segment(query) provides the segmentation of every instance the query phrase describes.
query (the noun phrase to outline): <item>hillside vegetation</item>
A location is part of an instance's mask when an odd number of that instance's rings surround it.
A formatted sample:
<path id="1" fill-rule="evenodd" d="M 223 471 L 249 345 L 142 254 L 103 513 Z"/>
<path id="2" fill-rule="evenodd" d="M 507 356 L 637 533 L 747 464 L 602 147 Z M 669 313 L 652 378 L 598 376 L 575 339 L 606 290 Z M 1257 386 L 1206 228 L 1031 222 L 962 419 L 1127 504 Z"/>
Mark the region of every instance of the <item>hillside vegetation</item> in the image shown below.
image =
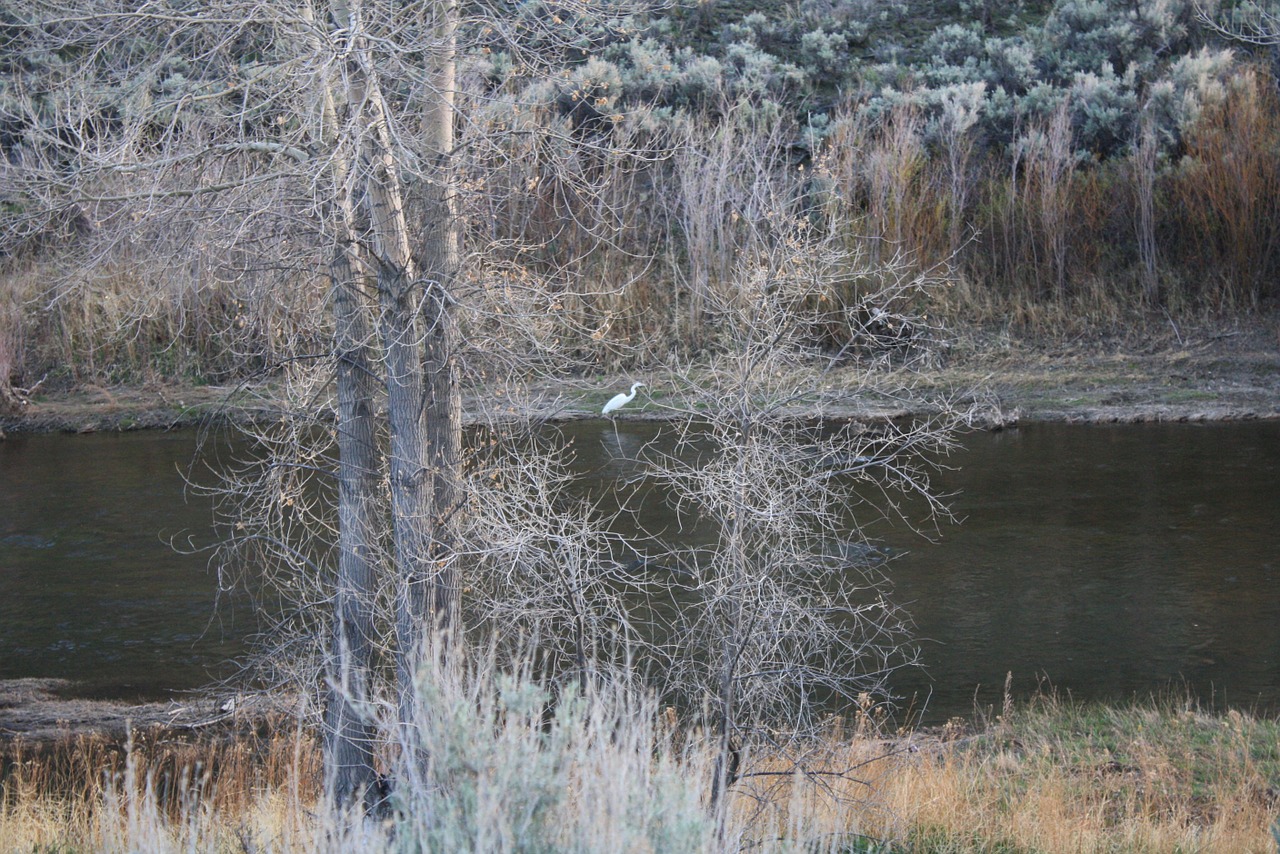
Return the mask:
<path id="1" fill-rule="evenodd" d="M 735 260 L 764 244 L 815 231 L 863 260 L 823 287 L 833 311 L 812 337 L 828 354 L 911 344 L 924 317 L 1026 337 L 1093 334 L 1191 315 L 1265 312 L 1276 295 L 1280 235 L 1280 104 L 1267 50 L 1225 40 L 1200 19 L 1192 0 L 963 0 L 957 3 L 803 0 L 799 3 L 575 4 L 532 0 L 499 4 L 511 30 L 465 29 L 460 155 L 472 279 L 478 291 L 503 293 L 509 319 L 494 332 L 493 302 L 476 301 L 471 328 L 570 368 L 605 369 L 716 349 L 714 301 L 738 287 Z M 300 118 L 275 112 L 270 89 L 288 48 L 269 24 L 250 21 L 207 63 L 208 45 L 169 44 L 163 62 L 142 61 L 165 40 L 158 31 L 131 56 L 91 54 L 66 38 L 53 50 L 40 6 L 8 3 L 0 11 L 0 223 L 0 388 L 169 380 L 220 382 L 271 371 L 324 338 L 326 281 L 276 248 L 292 234 L 240 233 L 231 217 L 193 215 L 183 226 L 147 197 L 219 179 L 193 159 L 158 174 L 83 178 L 87 165 L 181 137 L 212 146 L 234 100 L 239 133 L 268 145 Z M 930 279 L 908 299 L 870 305 L 865 296 L 881 290 L 886 268 Z M 1244 7 L 1207 10 L 1227 24 L 1248 18 Z M 529 77 L 532 55 L 559 73 Z M 535 297 L 517 297 L 532 280 L 551 284 Z"/>

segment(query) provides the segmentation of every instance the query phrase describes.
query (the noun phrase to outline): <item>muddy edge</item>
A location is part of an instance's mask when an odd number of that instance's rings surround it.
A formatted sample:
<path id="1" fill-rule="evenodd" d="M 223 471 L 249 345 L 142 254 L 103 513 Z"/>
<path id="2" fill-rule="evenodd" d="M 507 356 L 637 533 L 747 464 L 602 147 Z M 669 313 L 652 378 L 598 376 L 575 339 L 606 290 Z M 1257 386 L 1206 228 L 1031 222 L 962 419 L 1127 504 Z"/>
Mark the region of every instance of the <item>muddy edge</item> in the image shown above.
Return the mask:
<path id="1" fill-rule="evenodd" d="M 987 426 L 1040 421 L 1111 423 L 1155 421 L 1212 421 L 1280 418 L 1280 320 L 1258 320 L 1249 329 L 1210 330 L 1196 336 L 1119 346 L 1083 341 L 1036 349 L 996 347 L 990 343 L 946 353 L 930 367 L 893 378 L 957 401 L 976 400 L 987 412 Z M 271 404 L 274 388 L 268 384 L 182 386 L 157 384 L 129 387 L 87 386 L 35 394 L 30 401 L 0 414 L 0 431 L 10 434 L 37 432 L 88 432 L 178 428 L 209 424 L 265 422 L 279 416 Z M 661 405 L 667 370 L 650 368 L 621 375 L 598 374 L 543 381 L 503 390 L 477 389 L 463 397 L 470 421 L 506 416 L 561 421 L 597 417 L 604 401 L 634 380 L 648 383 L 650 397 L 618 413 L 623 419 L 660 420 L 665 417 Z M 852 368 L 834 368 L 817 380 L 823 391 L 810 410 L 795 414 L 842 418 L 871 418 L 907 414 L 860 401 L 856 391 L 862 373 Z"/>

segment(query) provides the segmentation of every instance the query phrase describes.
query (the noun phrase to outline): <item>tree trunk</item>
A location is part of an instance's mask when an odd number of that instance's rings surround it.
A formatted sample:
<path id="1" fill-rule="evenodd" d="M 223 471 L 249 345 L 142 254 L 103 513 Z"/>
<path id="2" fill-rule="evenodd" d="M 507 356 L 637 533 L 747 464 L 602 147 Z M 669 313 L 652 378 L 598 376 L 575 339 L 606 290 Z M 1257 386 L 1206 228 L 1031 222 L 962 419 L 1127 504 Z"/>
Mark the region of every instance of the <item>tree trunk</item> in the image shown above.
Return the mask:
<path id="1" fill-rule="evenodd" d="M 395 623 L 397 700 L 407 747 L 413 748 L 408 729 L 417 717 L 416 677 L 430 632 L 439 631 L 446 637 L 458 606 L 452 563 L 454 517 L 458 503 L 458 470 L 461 443 L 460 410 L 450 289 L 458 266 L 457 220 L 450 183 L 452 136 L 456 7 L 451 0 L 441 0 L 427 7 L 435 37 L 427 47 L 431 65 L 423 112 L 423 135 L 436 166 L 423 183 L 421 267 L 412 254 L 404 184 L 389 121 L 388 107 L 352 8 L 335 0 L 335 20 L 348 23 L 355 40 L 348 68 L 348 103 L 363 107 L 365 132 L 360 149 L 372 252 L 375 257 L 379 298 L 379 329 L 384 353 L 388 410 L 392 528 L 398 583 Z"/>
<path id="2" fill-rule="evenodd" d="M 357 241 L 357 218 L 348 187 L 349 165 L 339 153 L 339 125 L 332 84 L 324 79 L 317 92 L 320 115 L 317 140 L 322 149 L 331 153 L 330 177 L 338 196 L 333 208 L 339 239 L 331 265 L 331 305 L 334 321 L 334 348 L 336 353 L 338 471 L 338 561 L 330 651 L 326 667 L 324 765 L 327 798 L 339 808 L 349 808 L 370 793 L 376 778 L 373 759 L 376 728 L 363 704 L 370 699 L 375 633 L 373 607 L 376 585 L 374 561 L 376 533 L 374 523 L 379 470 L 374 403 L 377 381 L 370 341 L 369 311 L 359 285 L 369 275 Z M 305 48 L 318 53 L 322 47 L 313 28 L 306 38 Z M 303 17 L 314 24 L 313 8 L 303 5 Z"/>
<path id="3" fill-rule="evenodd" d="M 414 719 L 415 695 L 414 684 L 422 650 L 426 615 L 425 578 L 428 565 L 432 506 L 425 437 L 426 405 L 422 362 L 417 350 L 423 340 L 418 319 L 419 302 L 417 277 L 410 252 L 404 195 L 384 97 L 357 9 L 343 0 L 332 0 L 331 18 L 347 40 L 346 76 L 348 108 L 360 111 L 351 126 L 359 129 L 360 140 L 356 150 L 368 219 L 368 243 L 376 276 L 379 308 L 378 327 L 383 351 L 390 440 L 389 458 L 393 549 L 396 573 L 395 660 L 397 701 L 402 725 Z"/>
<path id="4" fill-rule="evenodd" d="M 339 552 L 325 718 L 325 767 L 326 793 L 334 804 L 345 808 L 355 803 L 374 781 L 373 750 L 375 727 L 360 705 L 367 699 L 373 652 L 373 620 L 371 607 L 374 591 L 372 502 L 376 493 L 378 472 L 373 406 L 375 379 L 368 344 L 368 325 L 347 248 L 338 250 L 332 266 L 332 299 L 338 360 L 337 373 L 339 472 Z"/>
<path id="5" fill-rule="evenodd" d="M 415 718 L 415 682 L 430 618 L 427 595 L 430 567 L 433 512 L 432 485 L 427 464 L 426 413 L 423 367 L 418 348 L 421 340 L 415 307 L 416 295 L 406 271 L 383 258 L 379 258 L 378 285 L 381 306 L 380 327 L 385 353 L 390 441 L 390 478 L 394 551 L 398 580 L 395 624 L 397 689 L 401 724 L 407 724 Z"/>
<path id="6" fill-rule="evenodd" d="M 431 76 L 434 86 L 425 96 L 422 137 L 434 159 L 434 171 L 421 190 L 423 220 L 417 260 L 425 286 L 423 367 L 426 384 L 426 424 L 434 506 L 433 577 L 430 594 L 431 613 L 446 641 L 457 619 L 458 587 L 453 558 L 460 505 L 461 411 L 457 350 L 458 338 L 451 297 L 460 263 L 460 232 L 452 172 L 457 10 L 456 0 L 440 0 L 433 6 L 437 49 L 431 53 Z"/>

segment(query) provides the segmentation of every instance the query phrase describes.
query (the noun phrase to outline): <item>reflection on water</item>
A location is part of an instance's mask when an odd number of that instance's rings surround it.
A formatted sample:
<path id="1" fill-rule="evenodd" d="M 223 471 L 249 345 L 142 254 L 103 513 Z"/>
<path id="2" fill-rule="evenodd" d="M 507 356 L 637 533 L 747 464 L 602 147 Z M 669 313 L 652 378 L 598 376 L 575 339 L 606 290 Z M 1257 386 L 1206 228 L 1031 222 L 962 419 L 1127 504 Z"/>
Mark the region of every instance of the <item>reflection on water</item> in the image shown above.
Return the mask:
<path id="1" fill-rule="evenodd" d="M 1015 692 L 1025 695 L 1044 677 L 1060 690 L 1082 698 L 1113 698 L 1186 687 L 1208 701 L 1280 707 L 1280 535 L 1280 423 L 1226 425 L 1032 426 L 1004 433 L 971 435 L 937 486 L 958 493 L 952 505 L 963 524 L 929 532 L 932 541 L 902 528 L 875 527 L 892 557 L 885 568 L 917 623 L 928 671 L 900 674 L 893 685 L 900 695 L 929 697 L 927 720 L 936 721 L 998 702 L 1006 672 L 1013 672 Z M 217 589 L 203 555 L 178 555 L 166 541 L 189 531 L 198 545 L 211 541 L 209 504 L 185 495 L 182 475 L 196 447 L 190 434 L 15 437 L 0 445 L 0 678 L 40 675 L 85 680 L 94 690 L 133 693 L 197 686 L 238 650 L 253 625 L 245 607 L 213 607 Z M 713 534 L 692 518 L 677 519 L 660 487 L 635 481 L 645 450 L 673 450 L 656 441 L 661 428 L 651 424 L 586 422 L 560 428 L 574 448 L 582 490 L 606 505 L 616 497 L 630 510 L 638 552 L 646 549 L 642 531 L 687 543 L 704 542 Z"/>

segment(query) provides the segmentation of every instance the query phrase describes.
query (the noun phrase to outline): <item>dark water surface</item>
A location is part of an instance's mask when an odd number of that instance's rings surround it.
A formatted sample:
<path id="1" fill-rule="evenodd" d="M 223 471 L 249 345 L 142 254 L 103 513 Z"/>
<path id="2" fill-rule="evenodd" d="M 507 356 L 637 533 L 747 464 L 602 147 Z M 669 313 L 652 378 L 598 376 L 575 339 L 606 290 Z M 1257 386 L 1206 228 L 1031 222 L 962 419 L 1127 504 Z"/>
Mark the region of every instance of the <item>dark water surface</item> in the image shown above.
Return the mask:
<path id="1" fill-rule="evenodd" d="M 1016 694 L 1032 692 L 1040 678 L 1080 699 L 1115 699 L 1169 692 L 1217 704 L 1280 710 L 1280 424 L 1272 423 L 1097 426 L 1035 425 L 1014 431 L 973 437 L 955 461 L 964 468 L 941 479 L 943 488 L 962 491 L 951 505 L 964 523 L 941 530 L 936 543 L 915 543 L 897 534 L 891 540 L 912 553 L 892 567 L 900 601 L 908 602 L 922 635 L 937 642 L 926 646 L 935 712 L 971 711 L 976 692 L 982 705 L 999 705 L 1004 674 L 1011 671 Z"/>
<path id="2" fill-rule="evenodd" d="M 228 660 L 242 651 L 244 637 L 255 628 L 250 608 L 221 597 L 207 554 L 181 554 L 175 547 L 207 546 L 213 539 L 211 502 L 189 495 L 183 474 L 190 470 L 197 443 L 193 432 L 147 432 L 121 434 L 12 436 L 0 444 L 0 678 L 36 676 L 65 678 L 81 683 L 81 694 L 123 697 L 154 697 L 170 690 L 195 687 L 229 673 Z"/>
<path id="3" fill-rule="evenodd" d="M 1280 709 L 1280 423 L 1108 426 L 1032 425 L 1012 432 L 972 435 L 938 483 L 963 521 L 923 537 L 902 528 L 873 528 L 897 556 L 887 568 L 917 624 L 927 671 L 901 674 L 893 683 L 899 695 L 928 697 L 926 720 L 933 722 L 999 702 L 1005 674 L 1012 671 L 1015 694 L 1026 695 L 1043 679 L 1078 698 L 1115 699 L 1171 690 L 1218 704 Z M 196 448 L 192 434 L 137 433 L 124 435 L 15 437 L 0 444 L 0 677 L 54 676 L 83 681 L 93 693 L 130 695 L 193 687 L 220 673 L 254 627 L 248 607 L 227 598 L 215 613 L 216 581 L 206 567 L 207 556 L 176 554 L 167 540 L 191 534 L 199 545 L 212 541 L 210 504 L 187 495 L 183 478 Z M 645 424 L 586 422 L 563 428 L 574 441 L 585 489 L 600 496 L 616 478 L 636 473 L 637 450 L 661 428 Z M 665 502 L 646 501 L 642 522 L 650 531 L 662 527 Z"/>

